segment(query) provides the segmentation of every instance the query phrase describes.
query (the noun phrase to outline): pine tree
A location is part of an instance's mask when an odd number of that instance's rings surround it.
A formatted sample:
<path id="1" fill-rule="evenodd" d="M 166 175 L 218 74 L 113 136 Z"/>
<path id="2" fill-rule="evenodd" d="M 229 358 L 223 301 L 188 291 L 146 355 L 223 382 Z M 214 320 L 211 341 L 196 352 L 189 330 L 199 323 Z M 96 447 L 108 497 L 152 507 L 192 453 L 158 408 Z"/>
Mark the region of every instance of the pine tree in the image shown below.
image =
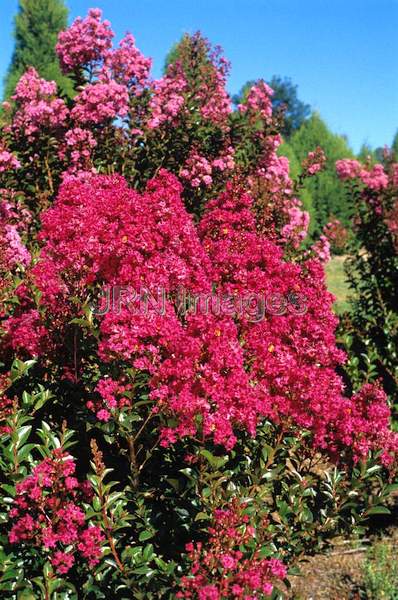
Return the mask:
<path id="1" fill-rule="evenodd" d="M 13 93 L 19 79 L 29 66 L 33 66 L 44 79 L 56 81 L 62 94 L 70 96 L 73 94 L 73 87 L 70 79 L 64 76 L 60 69 L 55 51 L 58 33 L 67 27 L 68 11 L 62 0 L 19 0 L 19 9 L 15 19 L 14 33 L 15 39 L 15 48 L 5 81 L 5 97 L 9 98 Z"/>

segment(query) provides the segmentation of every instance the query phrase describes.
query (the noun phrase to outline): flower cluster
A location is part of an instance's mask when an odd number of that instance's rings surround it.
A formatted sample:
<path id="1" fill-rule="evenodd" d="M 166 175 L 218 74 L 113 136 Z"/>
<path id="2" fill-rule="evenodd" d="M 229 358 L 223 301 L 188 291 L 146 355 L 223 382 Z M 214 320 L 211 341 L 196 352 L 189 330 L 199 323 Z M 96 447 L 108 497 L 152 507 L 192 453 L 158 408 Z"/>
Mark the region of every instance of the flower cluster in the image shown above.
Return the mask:
<path id="1" fill-rule="evenodd" d="M 281 230 L 281 239 L 286 242 L 291 242 L 293 247 L 298 248 L 300 244 L 305 238 L 308 232 L 310 218 L 308 212 L 302 210 L 302 205 L 300 200 L 294 197 L 291 202 L 284 207 L 284 211 L 288 220 Z"/>
<path id="2" fill-rule="evenodd" d="M 60 33 L 56 49 L 62 69 L 66 73 L 84 68 L 94 69 L 99 62 L 104 59 L 112 45 L 112 41 L 114 34 L 108 21 L 101 21 L 102 11 L 98 9 L 91 9 L 85 19 L 78 17 L 74 22 L 67 30 Z"/>
<path id="3" fill-rule="evenodd" d="M 121 381 L 116 381 L 109 377 L 98 381 L 96 389 L 100 397 L 100 401 L 97 400 L 93 401 L 91 400 L 87 402 L 87 408 L 96 411 L 96 415 L 99 420 L 105 422 L 109 420 L 113 410 L 131 406 L 131 402 L 125 394 L 131 390 L 131 385 L 122 385 Z"/>
<path id="4" fill-rule="evenodd" d="M 200 155 L 193 149 L 184 166 L 180 172 L 180 177 L 190 182 L 191 187 L 198 187 L 202 185 L 206 187 L 212 184 L 212 163 L 205 157 Z"/>
<path id="5" fill-rule="evenodd" d="M 250 525 L 249 516 L 244 512 L 245 506 L 233 500 L 227 509 L 216 509 L 213 516 L 213 524 L 208 528 L 209 538 L 205 544 L 200 542 L 196 544 L 188 543 L 186 549 L 192 565 L 190 575 L 182 577 L 181 584 L 181 590 L 176 594 L 176 598 L 191 598 L 201 600 L 225 600 L 229 597 L 244 600 L 272 596 L 275 583 L 279 583 L 286 577 L 287 569 L 281 561 L 275 558 L 260 558 L 257 551 L 248 551 L 256 537 L 256 529 Z"/>
<path id="6" fill-rule="evenodd" d="M 311 248 L 311 252 L 323 263 L 325 263 L 329 261 L 331 257 L 331 251 L 330 253 L 331 247 L 330 242 L 327 236 L 323 234 L 321 234 L 318 240 L 313 244 Z"/>
<path id="7" fill-rule="evenodd" d="M 19 214 L 15 211 L 10 203 L 5 199 L 0 199 L 0 272 L 3 277 L 9 271 L 13 271 L 19 265 L 25 267 L 30 263 L 31 257 L 29 252 L 23 243 L 20 234 L 21 229 L 23 229 L 24 225 L 25 214 Z"/>
<path id="8" fill-rule="evenodd" d="M 112 80 L 106 83 L 98 82 L 85 86 L 75 99 L 75 105 L 71 112 L 71 115 L 75 122 L 86 125 L 91 124 L 101 124 L 104 122 L 113 120 L 117 117 L 123 117 L 127 115 L 128 111 L 129 98 L 126 86 Z"/>
<path id="9" fill-rule="evenodd" d="M 229 146 L 224 153 L 220 153 L 218 157 L 212 160 L 200 154 L 193 148 L 184 165 L 179 174 L 182 179 L 189 183 L 192 188 L 197 188 L 201 186 L 206 187 L 211 186 L 213 182 L 213 178 L 217 171 L 222 173 L 232 171 L 235 165 L 234 156 L 234 151 L 233 147 Z"/>
<path id="10" fill-rule="evenodd" d="M 366 187 L 375 191 L 381 190 L 387 187 L 388 183 L 388 176 L 385 172 L 383 167 L 380 163 L 373 166 L 363 167 L 357 160 L 344 159 L 336 161 L 336 171 L 341 180 L 359 178 Z"/>
<path id="11" fill-rule="evenodd" d="M 20 163 L 13 153 L 9 152 L 6 148 L 0 139 L 0 173 L 7 171 L 14 170 L 20 168 Z"/>
<path id="12" fill-rule="evenodd" d="M 375 164 L 373 168 L 369 169 L 361 169 L 360 177 L 365 186 L 375 191 L 383 189 L 387 187 L 388 183 L 388 177 L 384 170 L 383 166 L 379 164 Z"/>
<path id="13" fill-rule="evenodd" d="M 344 159 L 336 161 L 336 171 L 341 180 L 357 178 L 359 176 L 362 170 L 362 166 L 357 160 L 353 159 Z"/>
<path id="14" fill-rule="evenodd" d="M 67 161 L 69 163 L 68 172 L 73 173 L 84 171 L 89 171 L 91 166 L 91 160 L 92 150 L 97 146 L 97 142 L 89 129 L 83 129 L 79 127 L 76 127 L 66 132 L 64 140 L 64 146 L 60 149 L 59 154 L 60 158 Z"/>
<path id="15" fill-rule="evenodd" d="M 326 158 L 322 148 L 318 147 L 313 151 L 309 152 L 307 156 L 302 163 L 303 174 L 306 176 L 312 176 L 323 169 L 326 162 Z"/>
<path id="16" fill-rule="evenodd" d="M 9 347 L 15 352 L 23 356 L 36 356 L 42 353 L 46 343 L 47 331 L 41 320 L 39 313 L 36 309 L 31 308 L 29 309 L 22 309 L 2 323 L 2 328 L 6 334 L 3 342 L 5 347 Z"/>
<path id="17" fill-rule="evenodd" d="M 135 40 L 132 34 L 128 34 L 120 41 L 119 47 L 106 53 L 103 67 L 100 74 L 100 79 L 105 80 L 113 79 L 118 83 L 127 86 L 129 90 L 136 94 L 144 89 L 149 80 L 149 74 L 152 62 L 150 58 L 145 57 L 138 49 L 135 44 Z"/>
<path id="18" fill-rule="evenodd" d="M 39 135 L 43 130 L 48 130 L 52 131 L 61 128 L 65 125 L 69 112 L 64 101 L 60 98 L 56 98 L 57 87 L 55 82 L 49 82 L 39 77 L 37 71 L 31 66 L 21 78 L 16 86 L 15 93 L 12 97 L 16 106 L 12 127 L 16 134 L 24 135 L 31 139 L 35 136 Z"/>
<path id="19" fill-rule="evenodd" d="M 208 204 L 208 210 L 199 226 L 203 244 L 209 255 L 222 291 L 227 294 L 262 291 L 266 297 L 271 297 L 276 290 L 280 294 L 279 313 L 270 315 L 266 319 L 242 320 L 238 325 L 238 334 L 243 343 L 245 364 L 250 366 L 248 372 L 256 401 L 256 410 L 277 420 L 289 417 L 300 426 L 313 431 L 315 444 L 333 454 L 343 447 L 353 447 L 356 459 L 363 457 L 360 447 L 354 445 L 354 428 L 359 436 L 366 431 L 365 423 L 354 422 L 356 399 L 343 396 L 343 383 L 334 368 L 344 360 L 344 354 L 337 348 L 334 333 L 337 322 L 331 311 L 332 295 L 326 291 L 323 270 L 318 260 L 310 259 L 301 266 L 283 261 L 283 251 L 274 243 L 266 239 L 257 232 L 250 196 L 230 187 L 225 193 Z M 383 448 L 385 436 L 391 436 L 392 445 L 397 444 L 397 436 L 390 433 L 387 423 L 379 423 L 379 439 L 372 438 L 372 448 Z M 294 303 L 289 307 L 285 299 L 290 295 Z M 386 410 L 389 411 L 385 395 L 381 392 Z M 247 401 L 247 414 L 252 409 Z M 306 300 L 304 310 L 302 302 L 303 296 Z"/>
<path id="20" fill-rule="evenodd" d="M 244 103 L 239 104 L 239 111 L 242 113 L 248 112 L 251 119 L 256 120 L 260 119 L 266 123 L 270 123 L 272 116 L 272 99 L 273 91 L 263 80 L 259 80 L 256 84 L 251 87 Z"/>
<path id="21" fill-rule="evenodd" d="M 217 125 L 224 125 L 228 116 L 231 112 L 231 101 L 225 88 L 225 79 L 222 73 L 216 69 L 212 69 L 210 72 L 210 79 L 205 80 L 206 82 L 206 86 L 202 86 L 197 97 L 201 105 L 201 113 L 204 119 L 208 120 Z"/>
<path id="22" fill-rule="evenodd" d="M 77 553 L 88 561 L 89 567 L 93 567 L 98 563 L 101 556 L 101 545 L 104 537 L 99 527 L 88 524 L 81 502 L 92 499 L 92 491 L 88 482 L 79 483 L 75 476 L 75 464 L 73 459 L 59 448 L 34 468 L 32 474 L 16 485 L 16 495 L 9 516 L 13 523 L 8 537 L 11 544 L 29 543 L 51 552 L 51 562 L 59 574 L 66 574 L 75 562 L 75 557 Z"/>
<path id="23" fill-rule="evenodd" d="M 174 74 L 173 70 L 169 68 L 168 72 L 160 79 L 155 81 L 152 86 L 153 94 L 149 103 L 149 109 L 150 115 L 147 123 L 148 129 L 155 129 L 165 124 L 175 124 L 176 120 L 183 108 L 185 103 L 185 98 L 184 93 L 187 89 L 187 81 L 182 73 Z"/>

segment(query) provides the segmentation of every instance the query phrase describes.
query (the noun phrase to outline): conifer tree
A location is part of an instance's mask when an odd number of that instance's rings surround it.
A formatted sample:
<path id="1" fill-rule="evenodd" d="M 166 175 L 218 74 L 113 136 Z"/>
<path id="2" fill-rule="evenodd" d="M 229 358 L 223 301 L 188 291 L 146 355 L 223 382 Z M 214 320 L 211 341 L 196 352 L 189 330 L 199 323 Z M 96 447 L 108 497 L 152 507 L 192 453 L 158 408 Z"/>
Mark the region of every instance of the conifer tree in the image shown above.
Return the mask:
<path id="1" fill-rule="evenodd" d="M 19 0 L 19 9 L 15 19 L 14 31 L 15 41 L 14 51 L 5 81 L 4 94 L 7 99 L 11 96 L 19 79 L 29 66 L 33 66 L 44 79 L 56 81 L 62 94 L 70 96 L 74 93 L 71 81 L 62 74 L 55 51 L 58 33 L 67 27 L 68 10 L 62 0 Z"/>

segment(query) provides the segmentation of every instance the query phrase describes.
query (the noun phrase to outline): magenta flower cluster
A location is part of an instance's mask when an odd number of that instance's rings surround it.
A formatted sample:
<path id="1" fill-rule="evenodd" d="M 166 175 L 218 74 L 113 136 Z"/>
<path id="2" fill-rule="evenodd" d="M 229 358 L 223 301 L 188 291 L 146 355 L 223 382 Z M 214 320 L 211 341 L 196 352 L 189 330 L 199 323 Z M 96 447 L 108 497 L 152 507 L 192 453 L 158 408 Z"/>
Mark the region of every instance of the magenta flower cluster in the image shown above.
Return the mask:
<path id="1" fill-rule="evenodd" d="M 276 558 L 266 559 L 247 553 L 247 549 L 259 533 L 251 524 L 249 516 L 244 512 L 246 507 L 233 500 L 228 508 L 215 510 L 212 523 L 209 529 L 210 536 L 206 546 L 200 542 L 187 544 L 186 548 L 191 562 L 191 570 L 189 575 L 182 578 L 181 583 L 181 591 L 176 593 L 176 598 L 196 598 L 200 600 L 220 600 L 227 598 L 245 600 L 254 600 L 259 597 L 267 597 L 272 595 L 275 583 L 280 583 L 286 576 L 287 570 L 284 564 Z"/>
<path id="2" fill-rule="evenodd" d="M 45 459 L 34 468 L 31 474 L 16 486 L 16 496 L 9 514 L 13 524 L 9 534 L 9 542 L 14 543 L 29 543 L 43 548 L 48 552 L 55 570 L 60 574 L 65 574 L 73 567 L 78 553 L 92 567 L 98 563 L 102 553 L 101 548 L 104 537 L 99 527 L 88 524 L 82 503 L 91 499 L 93 494 L 88 480 L 81 483 L 75 478 L 75 464 L 72 458 L 60 449 L 54 451 L 52 456 Z"/>
<path id="3" fill-rule="evenodd" d="M 337 321 L 331 311 L 332 296 L 326 291 L 321 263 L 310 257 L 302 264 L 285 262 L 281 248 L 257 232 L 251 197 L 230 185 L 225 192 L 209 203 L 197 230 L 181 199 L 181 186 L 175 177 L 162 170 L 142 195 L 130 189 L 120 176 L 92 176 L 86 181 L 72 180 L 64 184 L 54 205 L 42 217 L 41 239 L 44 244 L 39 261 L 32 269 L 35 284 L 41 293 L 41 304 L 52 317 L 41 321 L 31 308 L 5 322 L 12 346 L 32 351 L 33 341 L 44 341 L 34 350 L 45 355 L 50 340 L 54 339 L 73 312 L 69 299 L 95 283 L 154 288 L 159 285 L 171 295 L 182 285 L 193 292 L 210 293 L 215 284 L 221 293 L 233 296 L 260 293 L 271 297 L 281 293 L 281 310 L 257 322 L 245 317 L 236 322 L 227 315 L 190 314 L 182 323 L 170 299 L 166 303 L 165 314 L 136 314 L 124 305 L 119 312 L 109 312 L 101 318 L 98 357 L 114 368 L 120 360 L 148 373 L 155 413 L 176 418 L 178 425 L 162 429 L 162 444 L 167 445 L 187 436 L 196 436 L 200 425 L 204 435 L 229 449 L 235 445 L 235 428 L 246 428 L 254 437 L 259 418 L 288 419 L 313 432 L 315 445 L 333 454 L 349 448 L 356 459 L 364 457 L 370 449 L 383 449 L 383 462 L 391 463 L 398 439 L 389 431 L 389 410 L 384 393 L 374 386 L 368 386 L 352 398 L 344 397 L 342 381 L 334 369 L 344 361 L 344 355 L 336 346 L 334 331 Z M 98 384 L 93 399 L 87 399 L 88 407 L 95 410 L 100 420 L 107 421 L 130 403 L 121 400 L 125 392 L 124 383 L 106 379 Z M 285 298 L 295 293 L 298 299 L 287 307 Z M 299 299 L 305 297 L 306 312 L 302 311 Z"/>

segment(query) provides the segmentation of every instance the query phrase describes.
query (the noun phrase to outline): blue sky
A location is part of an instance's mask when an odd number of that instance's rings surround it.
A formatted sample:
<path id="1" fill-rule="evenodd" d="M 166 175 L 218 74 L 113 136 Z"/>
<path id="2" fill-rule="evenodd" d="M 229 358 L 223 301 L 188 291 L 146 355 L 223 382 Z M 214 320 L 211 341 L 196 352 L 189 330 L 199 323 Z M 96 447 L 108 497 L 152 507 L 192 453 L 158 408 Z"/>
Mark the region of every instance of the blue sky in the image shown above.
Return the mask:
<path id="1" fill-rule="evenodd" d="M 228 87 L 234 94 L 247 79 L 269 78 L 274 74 L 291 77 L 299 87 L 299 96 L 319 112 L 333 130 L 348 136 L 351 145 L 356 152 L 364 141 L 375 147 L 390 143 L 398 126 L 398 0 L 66 0 L 72 19 L 79 15 L 85 15 L 89 7 L 99 7 L 110 21 L 119 39 L 128 29 L 134 34 L 139 48 L 154 59 L 154 76 L 160 75 L 165 55 L 170 47 L 185 31 L 193 32 L 199 29 L 213 42 L 221 45 L 233 65 Z M 18 5 L 17 0 L 2 0 L 0 4 L 0 35 L 2 50 L 0 54 L 0 79 L 4 77 L 12 51 L 12 21 Z"/>

